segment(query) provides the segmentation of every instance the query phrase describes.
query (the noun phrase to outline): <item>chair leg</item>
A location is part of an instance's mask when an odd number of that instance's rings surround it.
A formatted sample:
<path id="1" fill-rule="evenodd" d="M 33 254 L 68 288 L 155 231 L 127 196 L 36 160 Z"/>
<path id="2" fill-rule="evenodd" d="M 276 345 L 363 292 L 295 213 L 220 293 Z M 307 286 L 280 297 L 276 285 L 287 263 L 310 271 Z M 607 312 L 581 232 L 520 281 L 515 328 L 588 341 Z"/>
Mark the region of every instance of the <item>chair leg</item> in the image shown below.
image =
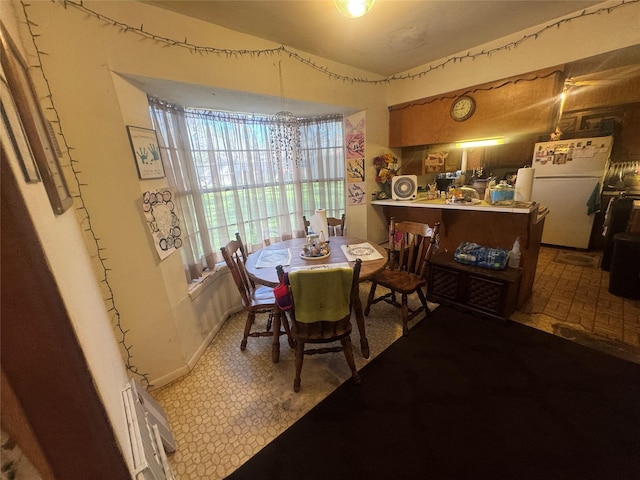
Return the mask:
<path id="1" fill-rule="evenodd" d="M 273 338 L 272 347 L 272 363 L 279 363 L 280 351 L 280 341 L 279 339 L 281 331 L 281 325 L 282 317 L 280 309 L 275 309 L 272 313 L 274 320 Z"/>
<path id="2" fill-rule="evenodd" d="M 341 341 L 343 352 L 347 362 L 351 370 L 352 374 L 352 380 L 355 385 L 361 385 L 361 379 L 358 372 L 357 372 L 353 353 L 352 344 L 350 337 L 344 337 Z"/>
<path id="3" fill-rule="evenodd" d="M 295 374 L 294 383 L 293 387 L 295 392 L 299 392 L 301 383 L 301 373 L 304 357 L 304 348 L 305 344 L 298 340 L 296 344 L 295 355 Z"/>
<path id="4" fill-rule="evenodd" d="M 408 335 L 409 332 L 408 327 L 408 318 L 409 314 L 408 303 L 408 298 L 407 294 L 402 294 L 401 296 L 402 300 L 401 307 L 403 327 L 403 334 L 404 336 Z"/>
<path id="5" fill-rule="evenodd" d="M 241 351 L 242 351 L 246 350 L 247 342 L 247 340 L 249 336 L 251 328 L 255 320 L 255 313 L 253 312 L 248 312 L 247 319 L 245 324 L 244 333 L 243 339 L 241 343 Z"/>
<path id="6" fill-rule="evenodd" d="M 280 312 L 280 317 L 281 323 L 287 338 L 288 343 L 290 348 L 295 348 L 295 342 L 292 336 L 288 319 L 285 312 Z"/>
<path id="7" fill-rule="evenodd" d="M 425 312 L 425 318 L 429 316 L 431 313 L 431 311 L 428 305 L 424 292 L 419 288 L 418 287 L 417 292 L 417 293 L 424 308 Z"/>
<path id="8" fill-rule="evenodd" d="M 370 308 L 373 302 L 377 285 L 377 283 L 373 282 L 372 283 L 368 297 L 367 304 L 364 313 L 365 316 L 368 316 L 370 312 Z"/>

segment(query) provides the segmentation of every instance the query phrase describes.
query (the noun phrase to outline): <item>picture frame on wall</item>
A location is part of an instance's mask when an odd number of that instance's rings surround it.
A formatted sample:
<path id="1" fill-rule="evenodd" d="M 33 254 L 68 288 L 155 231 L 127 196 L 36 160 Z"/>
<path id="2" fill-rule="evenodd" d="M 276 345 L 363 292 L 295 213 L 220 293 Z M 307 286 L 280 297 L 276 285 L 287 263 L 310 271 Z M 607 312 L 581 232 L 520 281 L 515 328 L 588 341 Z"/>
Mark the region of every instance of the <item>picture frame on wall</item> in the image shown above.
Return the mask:
<path id="1" fill-rule="evenodd" d="M 19 119 L 29 148 L 24 145 L 17 144 L 19 158 L 24 162 L 27 181 L 35 181 L 35 173 L 27 158 L 30 154 L 36 165 L 54 212 L 59 215 L 63 213 L 73 205 L 73 201 L 57 155 L 55 149 L 42 108 L 38 100 L 33 82 L 30 76 L 28 66 L 5 28 L 4 24 L 0 20 L 0 31 L 1 67 Z M 20 135 L 19 131 L 13 130 L 13 134 Z"/>
<path id="2" fill-rule="evenodd" d="M 151 129 L 133 126 L 126 126 L 129 137 L 132 150 L 138 173 L 139 178 L 143 180 L 148 179 L 156 179 L 165 177 L 165 172 L 158 143 L 157 135 L 155 130 Z"/>
<path id="3" fill-rule="evenodd" d="M 2 134 L 1 150 L 3 155 L 7 155 L 11 154 L 17 159 L 22 171 L 24 178 L 27 183 L 36 183 L 41 181 L 40 175 L 23 126 L 19 114 L 3 72 L 0 72 L 0 116 L 2 124 L 2 128 L 0 131 Z"/>

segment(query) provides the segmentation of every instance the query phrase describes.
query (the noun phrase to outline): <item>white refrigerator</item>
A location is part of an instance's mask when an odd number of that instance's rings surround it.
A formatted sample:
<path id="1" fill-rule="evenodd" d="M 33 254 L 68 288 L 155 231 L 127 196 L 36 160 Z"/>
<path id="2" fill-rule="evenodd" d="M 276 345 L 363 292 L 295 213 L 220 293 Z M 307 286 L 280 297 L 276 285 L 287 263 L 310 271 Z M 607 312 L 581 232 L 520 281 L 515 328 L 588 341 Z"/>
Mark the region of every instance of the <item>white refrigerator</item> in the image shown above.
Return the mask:
<path id="1" fill-rule="evenodd" d="M 612 136 L 605 136 L 536 143 L 531 167 L 535 169 L 531 200 L 549 208 L 549 213 L 545 221 L 541 243 L 583 249 L 588 249 L 596 210 L 598 206 L 605 173 L 608 168 L 613 140 Z"/>

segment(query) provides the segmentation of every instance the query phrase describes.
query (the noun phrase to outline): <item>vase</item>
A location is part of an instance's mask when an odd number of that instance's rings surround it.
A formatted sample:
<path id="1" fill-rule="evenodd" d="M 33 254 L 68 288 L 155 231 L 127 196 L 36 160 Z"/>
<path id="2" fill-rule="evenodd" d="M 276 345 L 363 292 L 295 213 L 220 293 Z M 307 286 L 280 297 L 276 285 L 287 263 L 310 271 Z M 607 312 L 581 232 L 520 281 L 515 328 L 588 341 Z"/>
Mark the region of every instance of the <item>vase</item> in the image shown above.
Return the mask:
<path id="1" fill-rule="evenodd" d="M 392 198 L 391 191 L 391 185 L 388 183 L 384 183 L 380 184 L 380 192 L 377 193 L 376 198 L 377 199 L 379 200 L 390 199 Z"/>

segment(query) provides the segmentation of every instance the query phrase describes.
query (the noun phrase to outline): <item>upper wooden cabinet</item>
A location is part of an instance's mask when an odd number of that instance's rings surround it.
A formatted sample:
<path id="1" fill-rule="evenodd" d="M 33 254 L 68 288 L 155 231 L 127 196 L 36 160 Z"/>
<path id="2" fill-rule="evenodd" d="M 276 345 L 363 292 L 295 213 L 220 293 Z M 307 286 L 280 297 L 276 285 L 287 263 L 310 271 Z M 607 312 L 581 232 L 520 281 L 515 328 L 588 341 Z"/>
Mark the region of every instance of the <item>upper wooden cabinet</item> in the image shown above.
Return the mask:
<path id="1" fill-rule="evenodd" d="M 568 80 L 566 100 L 563 108 L 565 112 L 580 111 L 617 106 L 640 102 L 640 66 L 635 66 L 608 70 L 598 75 L 598 79 L 590 80 L 588 74 L 575 81 Z"/>
<path id="2" fill-rule="evenodd" d="M 555 128 L 564 79 L 562 66 L 538 71 L 432 97 L 425 98 L 389 107 L 390 114 L 389 147 L 401 147 L 453 142 L 462 140 L 498 136 L 518 137 L 551 132 Z M 475 101 L 475 111 L 471 117 L 463 121 L 454 121 L 450 114 L 451 107 L 454 101 L 462 95 L 471 96 Z"/>

